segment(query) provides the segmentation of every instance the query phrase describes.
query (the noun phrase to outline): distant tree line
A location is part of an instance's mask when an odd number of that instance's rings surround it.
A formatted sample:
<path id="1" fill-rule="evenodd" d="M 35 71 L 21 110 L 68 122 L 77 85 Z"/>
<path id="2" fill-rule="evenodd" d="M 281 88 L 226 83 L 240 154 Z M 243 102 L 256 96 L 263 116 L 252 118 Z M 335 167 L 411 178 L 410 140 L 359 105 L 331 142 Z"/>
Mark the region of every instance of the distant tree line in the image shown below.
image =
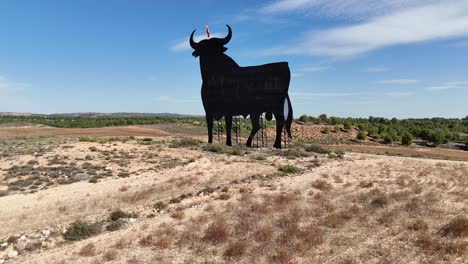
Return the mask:
<path id="1" fill-rule="evenodd" d="M 358 135 L 359 139 L 364 139 L 368 136 L 379 140 L 380 138 L 385 143 L 400 142 L 405 145 L 410 145 L 415 137 L 436 145 L 443 144 L 450 141 L 466 143 L 468 146 L 468 116 L 462 119 L 450 118 L 400 119 L 393 118 L 389 119 L 380 117 L 358 118 L 350 118 L 328 117 L 325 113 L 317 117 L 303 115 L 298 118 L 298 121 L 319 124 L 336 125 L 343 125 L 344 129 L 349 130 L 353 127 L 357 127 L 360 131 L 365 132 Z"/>
<path id="2" fill-rule="evenodd" d="M 95 116 L 80 116 L 76 117 L 68 116 L 10 116 L 6 115 L 4 116 L 0 116 L 0 123 L 33 124 L 39 124 L 61 128 L 92 128 L 112 126 L 144 125 L 151 125 L 163 123 L 182 123 L 197 124 L 204 121 L 204 118 L 200 117 L 144 117 L 140 116 L 134 117 Z"/>
<path id="3" fill-rule="evenodd" d="M 410 145 L 415 137 L 435 145 L 443 144 L 451 141 L 464 143 L 468 145 L 468 116 L 462 119 L 452 118 L 398 119 L 394 118 L 390 119 L 379 117 L 359 118 L 350 118 L 328 117 L 325 113 L 317 117 L 303 115 L 298 118 L 298 121 L 319 124 L 323 124 L 334 125 L 336 131 L 338 125 L 342 125 L 345 130 L 349 130 L 355 127 L 366 134 L 359 133 L 359 139 L 364 139 L 368 137 L 383 141 L 385 143 L 400 142 L 405 145 Z M 96 116 L 42 115 L 19 116 L 7 115 L 0 115 L 0 124 L 10 123 L 21 124 L 40 124 L 54 127 L 65 128 L 91 128 L 111 126 L 146 125 L 151 125 L 165 123 L 183 123 L 195 125 L 206 126 L 205 118 L 192 116 L 187 117 L 169 116 Z M 274 125 L 274 121 L 265 121 L 264 126 L 269 127 Z M 247 129 L 250 129 L 250 120 L 244 123 Z"/>

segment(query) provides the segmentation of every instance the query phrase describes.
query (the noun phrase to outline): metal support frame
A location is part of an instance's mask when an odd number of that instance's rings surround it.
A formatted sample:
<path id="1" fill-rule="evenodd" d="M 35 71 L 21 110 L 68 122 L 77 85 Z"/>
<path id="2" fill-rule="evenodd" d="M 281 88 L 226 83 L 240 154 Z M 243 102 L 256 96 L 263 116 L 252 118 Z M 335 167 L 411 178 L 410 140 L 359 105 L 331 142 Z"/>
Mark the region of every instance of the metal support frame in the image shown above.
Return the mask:
<path id="1" fill-rule="evenodd" d="M 255 134 L 254 142 L 253 146 L 258 148 L 263 147 L 268 147 L 268 136 L 265 121 L 265 114 L 261 114 L 259 122 L 260 122 L 260 127 L 259 131 Z M 236 144 L 244 144 L 244 139 L 246 139 L 242 137 L 242 127 L 246 127 L 246 120 L 241 116 L 234 116 L 232 129 L 233 133 L 232 137 Z M 225 136 L 224 134 L 225 132 L 223 128 L 224 118 L 219 119 L 221 120 L 214 120 L 213 130 L 214 138 L 217 142 L 222 144 L 224 140 Z M 286 127 L 284 127 L 283 130 L 282 142 L 284 148 L 287 148 L 291 143 L 290 139 L 287 134 Z"/>
<path id="2" fill-rule="evenodd" d="M 284 126 L 283 129 L 282 137 L 282 141 L 284 145 L 284 149 L 285 148 L 289 147 L 287 146 L 290 145 L 290 139 L 287 134 L 286 126 Z"/>
<path id="3" fill-rule="evenodd" d="M 268 139 L 265 127 L 265 116 L 263 113 L 259 118 L 260 127 L 259 131 L 255 134 L 256 147 L 267 147 L 268 145 Z"/>

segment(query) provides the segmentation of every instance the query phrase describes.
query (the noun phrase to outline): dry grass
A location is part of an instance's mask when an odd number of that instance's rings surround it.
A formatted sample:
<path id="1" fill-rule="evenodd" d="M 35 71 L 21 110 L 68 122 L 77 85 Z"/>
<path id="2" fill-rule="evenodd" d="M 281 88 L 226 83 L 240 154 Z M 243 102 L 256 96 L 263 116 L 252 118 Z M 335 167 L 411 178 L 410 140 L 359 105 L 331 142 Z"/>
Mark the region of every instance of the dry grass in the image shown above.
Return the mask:
<path id="1" fill-rule="evenodd" d="M 313 187 L 319 190 L 328 190 L 332 189 L 332 185 L 329 183 L 323 180 L 316 180 L 310 185 Z"/>
<path id="2" fill-rule="evenodd" d="M 203 237 L 206 241 L 217 244 L 226 241 L 228 237 L 229 233 L 229 229 L 225 221 L 221 220 L 217 220 L 217 221 L 212 223 L 205 231 L 204 237 Z"/>
<path id="3" fill-rule="evenodd" d="M 246 253 L 248 246 L 248 242 L 244 240 L 240 240 L 233 242 L 228 245 L 224 253 L 224 256 L 228 258 L 238 258 L 242 256 Z"/>
<path id="4" fill-rule="evenodd" d="M 92 243 L 88 243 L 82 247 L 78 253 L 80 256 L 84 257 L 88 257 L 95 256 L 97 254 L 97 250 L 95 245 Z"/>
<path id="5" fill-rule="evenodd" d="M 442 226 L 439 230 L 439 234 L 446 237 L 448 236 L 457 237 L 467 237 L 468 235 L 468 218 L 464 217 L 465 216 L 460 216 L 453 219 L 448 223 Z"/>
<path id="6" fill-rule="evenodd" d="M 103 255 L 103 259 L 106 261 L 111 261 L 116 259 L 118 255 L 118 252 L 115 250 L 111 250 L 113 249 L 106 251 Z"/>
<path id="7" fill-rule="evenodd" d="M 173 213 L 172 212 L 171 217 L 178 220 L 182 220 L 185 216 L 185 213 L 182 211 L 177 211 Z"/>

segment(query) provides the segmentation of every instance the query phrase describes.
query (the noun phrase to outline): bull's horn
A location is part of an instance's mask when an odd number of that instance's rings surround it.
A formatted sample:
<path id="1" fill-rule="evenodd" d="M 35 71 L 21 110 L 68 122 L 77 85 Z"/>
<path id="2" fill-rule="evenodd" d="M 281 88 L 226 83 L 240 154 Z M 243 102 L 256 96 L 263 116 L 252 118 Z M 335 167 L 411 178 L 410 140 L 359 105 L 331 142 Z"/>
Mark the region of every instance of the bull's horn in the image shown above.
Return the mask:
<path id="1" fill-rule="evenodd" d="M 228 33 L 226 37 L 222 39 L 220 39 L 220 44 L 222 45 L 226 45 L 230 40 L 232 36 L 232 31 L 229 25 L 225 25 L 228 27 Z"/>
<path id="2" fill-rule="evenodd" d="M 194 49 L 196 49 L 198 45 L 198 43 L 196 43 L 193 39 L 194 34 L 196 30 L 195 30 L 191 33 L 190 40 L 190 46 Z"/>

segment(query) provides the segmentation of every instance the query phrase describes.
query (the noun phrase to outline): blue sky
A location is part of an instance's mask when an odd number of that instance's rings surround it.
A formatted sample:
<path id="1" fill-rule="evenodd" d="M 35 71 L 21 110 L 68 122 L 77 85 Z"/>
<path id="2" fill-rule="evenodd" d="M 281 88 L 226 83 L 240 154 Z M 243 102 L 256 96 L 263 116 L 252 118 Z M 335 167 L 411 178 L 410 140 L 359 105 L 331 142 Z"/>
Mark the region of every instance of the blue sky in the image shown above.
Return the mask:
<path id="1" fill-rule="evenodd" d="M 411 117 L 463 117 L 468 115 L 468 0 L 390 0 L 386 1 L 348 0 L 200 1 L 94 0 L 57 1 L 48 0 L 1 0 L 0 5 L 0 111 L 47 113 L 80 112 L 168 112 L 194 114 L 203 114 L 200 93 L 201 81 L 198 58 L 192 58 L 187 39 L 193 29 L 197 29 L 199 39 L 203 37 L 205 24 L 209 24 L 211 33 L 216 36 L 226 35 L 226 23 L 233 28 L 233 36 L 226 53 L 243 66 L 262 64 L 277 61 L 289 61 L 292 74 L 290 93 L 296 116 L 300 114 L 361 117 L 376 116 L 404 118 Z"/>

